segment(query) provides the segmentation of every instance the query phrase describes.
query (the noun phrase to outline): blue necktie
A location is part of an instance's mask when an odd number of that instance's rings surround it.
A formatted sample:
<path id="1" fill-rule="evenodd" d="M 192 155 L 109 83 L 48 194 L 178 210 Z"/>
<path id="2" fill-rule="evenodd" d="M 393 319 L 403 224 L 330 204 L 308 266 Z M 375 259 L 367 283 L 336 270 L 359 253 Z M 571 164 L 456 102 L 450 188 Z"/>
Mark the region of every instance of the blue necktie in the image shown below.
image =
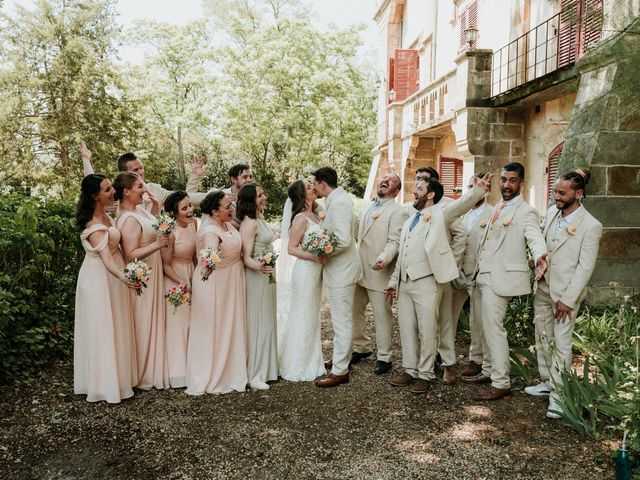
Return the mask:
<path id="1" fill-rule="evenodd" d="M 410 230 L 411 232 L 416 225 L 417 225 L 420 218 L 421 212 L 416 212 L 415 216 L 414 217 L 410 226 Z"/>

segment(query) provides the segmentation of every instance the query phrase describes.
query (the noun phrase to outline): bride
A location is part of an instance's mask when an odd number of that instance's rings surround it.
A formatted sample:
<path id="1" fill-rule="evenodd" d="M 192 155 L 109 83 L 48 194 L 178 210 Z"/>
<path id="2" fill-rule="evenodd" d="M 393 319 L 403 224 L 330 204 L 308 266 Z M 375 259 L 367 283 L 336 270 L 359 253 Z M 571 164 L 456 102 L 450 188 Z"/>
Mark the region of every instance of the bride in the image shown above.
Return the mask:
<path id="1" fill-rule="evenodd" d="M 286 278 L 278 278 L 278 309 L 279 313 L 278 338 L 278 349 L 280 376 L 289 381 L 311 381 L 326 373 L 321 349 L 320 330 L 320 308 L 322 288 L 321 272 L 325 259 L 302 250 L 301 245 L 306 237 L 312 232 L 321 230 L 318 217 L 313 211 L 313 206 L 316 196 L 311 184 L 305 180 L 297 180 L 288 187 L 288 195 L 290 202 L 286 201 L 282 231 L 282 251 L 279 260 L 282 265 L 281 272 L 282 276 L 288 276 L 287 259 L 289 255 L 297 258 L 291 270 L 290 280 Z"/>

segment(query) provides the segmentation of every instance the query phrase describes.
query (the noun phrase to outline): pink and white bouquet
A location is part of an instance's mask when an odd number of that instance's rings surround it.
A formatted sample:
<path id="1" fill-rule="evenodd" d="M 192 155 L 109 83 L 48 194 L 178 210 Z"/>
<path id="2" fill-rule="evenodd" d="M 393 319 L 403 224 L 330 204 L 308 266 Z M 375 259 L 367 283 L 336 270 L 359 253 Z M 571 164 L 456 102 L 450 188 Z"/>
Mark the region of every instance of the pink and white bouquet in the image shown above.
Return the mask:
<path id="1" fill-rule="evenodd" d="M 262 265 L 271 267 L 275 269 L 277 258 L 278 260 L 278 254 L 269 246 L 263 253 L 258 256 L 256 260 Z M 269 284 L 272 284 L 276 282 L 273 275 L 269 275 Z"/>
<path id="2" fill-rule="evenodd" d="M 337 244 L 337 238 L 334 232 L 330 230 L 323 230 L 319 232 L 311 232 L 304 241 L 301 246 L 303 250 L 309 252 L 318 257 L 331 254 Z"/>
<path id="3" fill-rule="evenodd" d="M 199 252 L 199 261 L 203 268 L 205 272 L 215 270 L 218 264 L 222 261 L 223 257 L 222 252 L 218 249 L 214 250 L 213 247 L 209 246 Z M 208 281 L 208 276 L 202 275 L 202 281 Z"/>
<path id="4" fill-rule="evenodd" d="M 183 283 L 181 283 L 170 288 L 165 295 L 165 297 L 169 303 L 174 307 L 173 313 L 175 314 L 178 307 L 184 304 L 191 304 L 191 294 Z"/>
<path id="5" fill-rule="evenodd" d="M 176 226 L 176 221 L 170 214 L 163 210 L 156 218 L 156 222 L 152 224 L 152 228 L 160 235 L 169 235 L 175 230 Z"/>
<path id="6" fill-rule="evenodd" d="M 135 259 L 126 265 L 123 270 L 125 278 L 140 285 L 141 286 L 134 289 L 136 295 L 140 296 L 143 292 L 143 288 L 147 288 L 152 270 L 144 261 Z"/>

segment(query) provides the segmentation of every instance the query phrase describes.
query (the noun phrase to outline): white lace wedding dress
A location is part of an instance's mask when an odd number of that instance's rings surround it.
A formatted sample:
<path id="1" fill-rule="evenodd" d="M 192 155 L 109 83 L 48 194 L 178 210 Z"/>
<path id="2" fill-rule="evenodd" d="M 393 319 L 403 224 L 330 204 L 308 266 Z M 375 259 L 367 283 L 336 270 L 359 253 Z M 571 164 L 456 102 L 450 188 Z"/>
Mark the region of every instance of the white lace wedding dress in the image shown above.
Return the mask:
<path id="1" fill-rule="evenodd" d="M 322 265 L 316 262 L 297 258 L 291 271 L 290 292 L 287 296 L 289 305 L 278 304 L 278 308 L 284 310 L 282 315 L 279 315 L 278 334 L 278 352 L 280 377 L 290 381 L 311 381 L 326 373 L 321 349 L 320 328 L 320 309 L 322 289 L 322 282 L 321 277 Z M 308 224 L 304 239 L 312 232 L 322 229 L 307 217 Z M 281 247 L 286 250 L 286 244 Z"/>

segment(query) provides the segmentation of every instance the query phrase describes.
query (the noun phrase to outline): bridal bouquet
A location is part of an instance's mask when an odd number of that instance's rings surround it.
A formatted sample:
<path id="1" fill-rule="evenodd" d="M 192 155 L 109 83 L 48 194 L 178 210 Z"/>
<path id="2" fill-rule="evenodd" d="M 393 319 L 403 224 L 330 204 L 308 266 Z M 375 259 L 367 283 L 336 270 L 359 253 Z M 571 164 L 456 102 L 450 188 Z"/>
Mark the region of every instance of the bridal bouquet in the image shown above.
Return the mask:
<path id="1" fill-rule="evenodd" d="M 222 252 L 219 249 L 215 250 L 210 246 L 205 249 L 201 250 L 199 254 L 199 261 L 202 265 L 205 270 L 212 271 L 216 269 L 218 263 L 220 263 L 223 258 Z M 209 276 L 201 276 L 202 281 L 207 281 Z"/>
<path id="2" fill-rule="evenodd" d="M 275 268 L 277 259 L 278 259 L 278 254 L 269 246 L 262 254 L 257 257 L 257 260 L 261 265 L 268 266 Z M 276 282 L 274 276 L 269 274 L 269 284 L 272 284 Z"/>
<path id="3" fill-rule="evenodd" d="M 170 214 L 163 210 L 156 218 L 156 222 L 152 224 L 152 228 L 156 231 L 157 234 L 166 235 L 171 234 L 175 229 L 176 225 L 176 221 Z"/>
<path id="4" fill-rule="evenodd" d="M 173 313 L 175 314 L 178 307 L 186 303 L 191 304 L 191 294 L 183 283 L 178 284 L 180 285 L 175 285 L 169 289 L 165 295 L 165 297 L 169 303 L 174 307 Z"/>
<path id="5" fill-rule="evenodd" d="M 330 230 L 323 230 L 319 232 L 311 232 L 303 243 L 301 248 L 305 251 L 309 252 L 318 257 L 328 255 L 332 253 L 337 243 L 337 238 L 334 232 Z"/>
<path id="6" fill-rule="evenodd" d="M 145 262 L 135 259 L 134 261 L 127 264 L 123 270 L 125 278 L 129 281 L 133 281 L 141 286 L 134 289 L 136 295 L 140 296 L 143 292 L 143 288 L 147 288 L 147 282 L 149 281 L 152 270 Z"/>

